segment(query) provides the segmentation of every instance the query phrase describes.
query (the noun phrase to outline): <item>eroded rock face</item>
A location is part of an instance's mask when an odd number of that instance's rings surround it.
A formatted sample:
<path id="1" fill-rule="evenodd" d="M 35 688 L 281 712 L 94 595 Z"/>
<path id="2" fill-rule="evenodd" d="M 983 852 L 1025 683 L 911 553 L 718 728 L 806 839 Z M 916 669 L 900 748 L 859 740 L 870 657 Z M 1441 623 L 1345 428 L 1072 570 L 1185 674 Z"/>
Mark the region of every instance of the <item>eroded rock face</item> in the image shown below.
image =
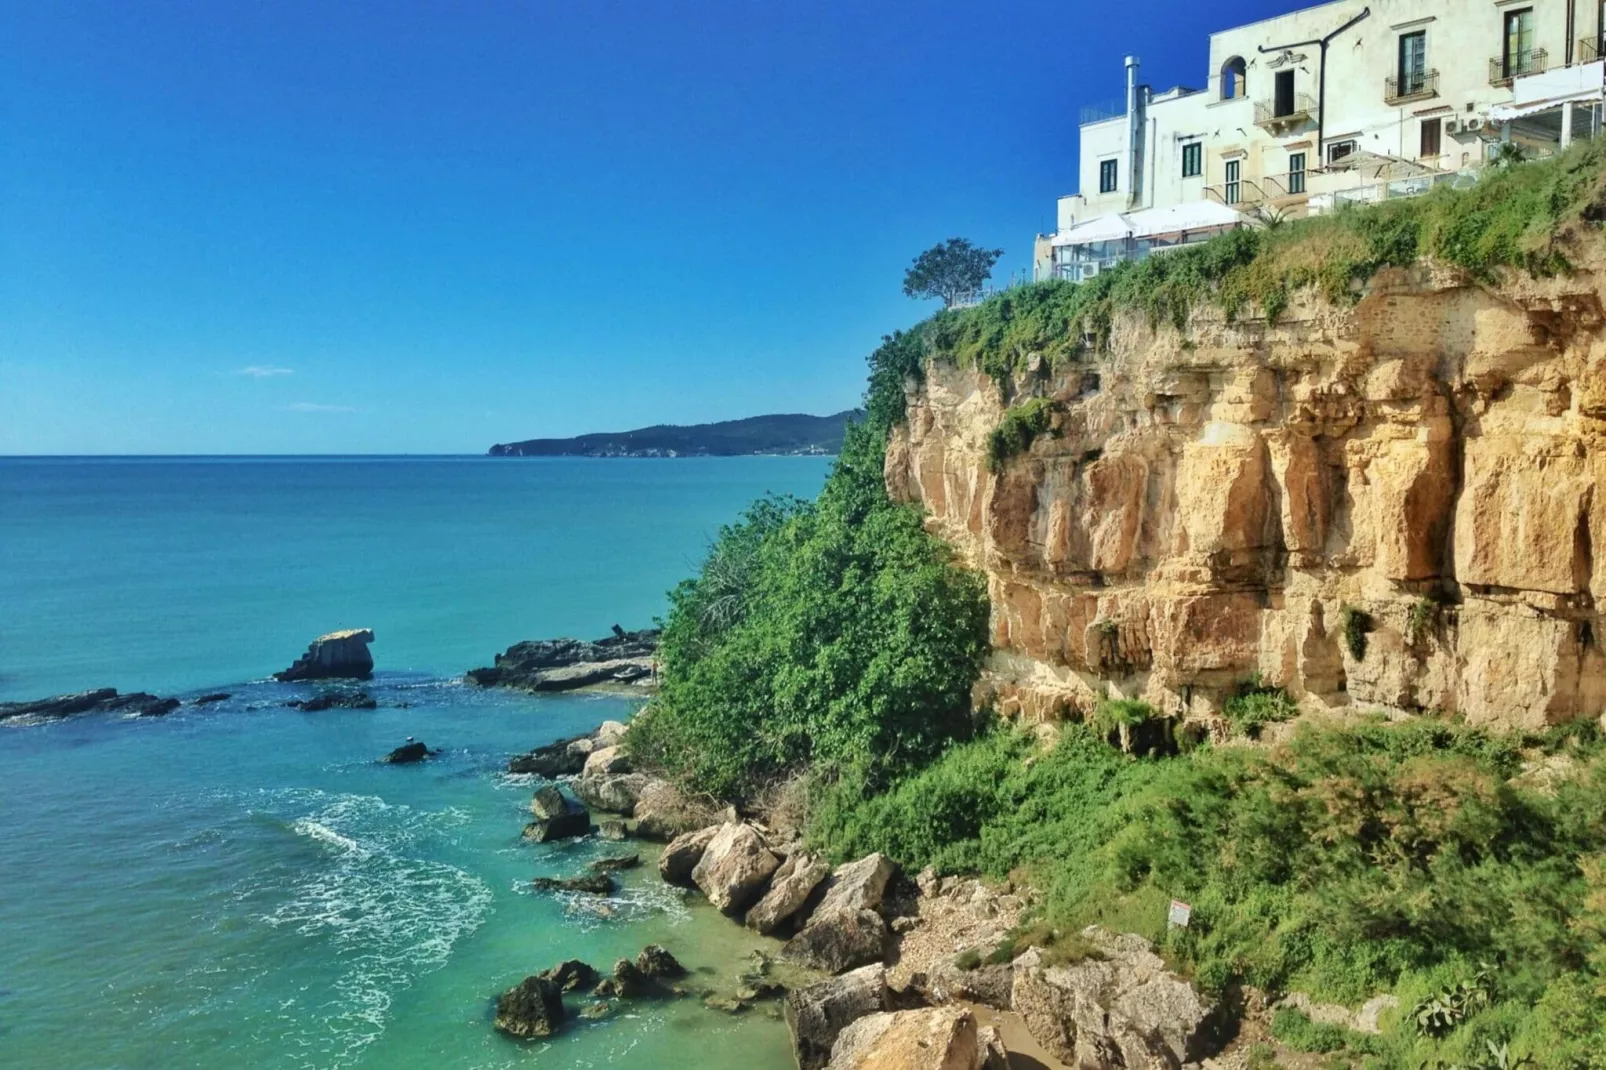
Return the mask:
<path id="1" fill-rule="evenodd" d="M 1215 1007 L 1198 995 L 1189 983 L 1171 973 L 1145 940 L 1132 934 L 1112 936 L 1094 927 L 1082 933 L 1105 956 L 1066 966 L 1044 967 L 1035 948 L 1014 961 L 1011 1005 L 1021 1016 L 1034 1039 L 1057 1058 L 1071 1066 L 1120 1066 L 1130 1070 L 1174 1070 L 1209 1053 Z"/>
<path id="2" fill-rule="evenodd" d="M 371 676 L 374 663 L 367 646 L 375 640 L 371 629 L 347 629 L 326 634 L 313 641 L 303 655 L 287 669 L 274 674 L 275 680 L 290 681 L 341 678 L 367 679 Z"/>
<path id="3" fill-rule="evenodd" d="M 738 913 L 760 896 L 781 862 L 767 847 L 762 837 L 752 826 L 742 823 L 730 823 L 720 827 L 706 846 L 691 875 L 693 881 L 715 907 L 726 913 Z"/>
<path id="4" fill-rule="evenodd" d="M 908 392 L 908 420 L 889 441 L 885 476 L 892 496 L 924 505 L 932 528 L 988 575 L 995 652 L 978 698 L 1031 721 L 1087 711 L 1108 688 L 1149 701 L 1171 716 L 1211 717 L 1235 685 L 1256 673 L 1311 706 L 1355 705 L 1463 714 L 1469 722 L 1531 728 L 1598 714 L 1606 697 L 1600 604 L 1606 589 L 1606 432 L 1606 325 L 1600 294 L 1605 264 L 1589 262 L 1571 279 L 1486 287 L 1428 268 L 1382 272 L 1354 308 L 1298 300 L 1275 325 L 1200 308 L 1183 331 L 1131 317 L 1115 323 L 1109 349 L 1058 370 L 1021 375 L 1007 403 L 1042 395 L 1056 402 L 1055 429 L 993 473 L 985 445 L 1007 402 L 987 376 L 937 360 Z M 1374 623 L 1360 659 L 1339 634 L 1343 607 L 1362 609 Z"/>

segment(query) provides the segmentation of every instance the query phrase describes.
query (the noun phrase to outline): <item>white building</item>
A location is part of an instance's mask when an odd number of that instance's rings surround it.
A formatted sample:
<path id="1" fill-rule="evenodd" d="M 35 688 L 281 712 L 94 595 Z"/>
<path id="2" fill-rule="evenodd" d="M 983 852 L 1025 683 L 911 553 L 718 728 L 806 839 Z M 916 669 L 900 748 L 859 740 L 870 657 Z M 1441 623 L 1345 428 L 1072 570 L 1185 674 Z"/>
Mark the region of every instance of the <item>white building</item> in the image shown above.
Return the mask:
<path id="1" fill-rule="evenodd" d="M 1291 217 L 1328 210 L 1337 200 L 1374 200 L 1420 192 L 1437 182 L 1471 181 L 1502 141 L 1513 141 L 1531 155 L 1555 151 L 1575 137 L 1593 136 L 1602 125 L 1606 0 L 1337 0 L 1211 35 L 1205 88 L 1157 91 L 1139 82 L 1137 58 L 1126 57 L 1127 97 L 1121 114 L 1093 117 L 1080 127 L 1080 192 L 1059 199 L 1056 233 L 1037 238 L 1034 274 L 1083 279 L 1114 263 L 1200 240 L 1275 213 Z"/>

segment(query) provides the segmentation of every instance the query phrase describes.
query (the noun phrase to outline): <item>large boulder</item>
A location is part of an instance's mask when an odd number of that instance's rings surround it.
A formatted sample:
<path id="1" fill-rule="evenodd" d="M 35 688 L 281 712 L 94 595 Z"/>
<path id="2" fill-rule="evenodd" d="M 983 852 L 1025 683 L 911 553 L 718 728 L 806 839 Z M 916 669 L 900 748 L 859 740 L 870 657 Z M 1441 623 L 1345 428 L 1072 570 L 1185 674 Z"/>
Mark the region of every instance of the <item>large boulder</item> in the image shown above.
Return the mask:
<path id="1" fill-rule="evenodd" d="M 879 912 L 887 885 L 896 871 L 895 865 L 881 853 L 875 853 L 857 861 L 838 867 L 829 878 L 824 895 L 806 923 L 783 948 L 783 956 L 807 966 L 830 973 L 839 973 L 882 958 L 888 934 L 886 922 Z"/>
<path id="2" fill-rule="evenodd" d="M 688 887 L 694 886 L 693 873 L 703 856 L 708 845 L 720 831 L 721 826 L 711 825 L 701 829 L 679 835 L 666 846 L 659 859 L 658 866 L 660 877 L 668 883 Z"/>
<path id="3" fill-rule="evenodd" d="M 598 775 L 584 774 L 573 781 L 571 787 L 577 797 L 591 808 L 605 812 L 632 816 L 643 791 L 648 787 L 652 780 L 648 775 L 634 773 L 623 773 L 610 775 Z"/>
<path id="4" fill-rule="evenodd" d="M 1116 936 L 1092 926 L 1082 934 L 1103 956 L 1066 966 L 1045 966 L 1036 948 L 1015 959 L 1011 1003 L 1039 1044 L 1061 1061 L 1074 1066 L 1120 1066 L 1128 1070 L 1172 1070 L 1210 1054 L 1215 1008 L 1186 981 L 1169 971 L 1148 942 L 1132 934 Z"/>
<path id="5" fill-rule="evenodd" d="M 816 970 L 834 974 L 880 960 L 885 956 L 888 930 L 885 920 L 873 910 L 844 908 L 828 911 L 816 910 L 806 925 L 783 946 L 781 955 L 792 961 Z"/>
<path id="6" fill-rule="evenodd" d="M 729 823 L 722 826 L 708 844 L 692 873 L 693 882 L 717 908 L 726 913 L 739 913 L 761 895 L 771 876 L 780 867 L 780 859 L 770 852 L 760 834 L 750 825 L 743 823 Z"/>
<path id="7" fill-rule="evenodd" d="M 880 911 L 887 885 L 896 873 L 897 866 L 883 854 L 876 852 L 857 861 L 839 866 L 833 871 L 824 896 L 817 907 L 817 912 L 824 913 L 842 909 Z"/>
<path id="8" fill-rule="evenodd" d="M 639 953 L 635 963 L 638 970 L 647 977 L 655 979 L 683 977 L 688 972 L 672 954 L 660 945 L 649 944 Z"/>
<path id="9" fill-rule="evenodd" d="M 963 1007 L 937 1007 L 893 1012 L 880 1012 L 862 1017 L 846 1026 L 833 1044 L 829 1070 L 978 1070 L 982 1054 L 975 1015 Z"/>
<path id="10" fill-rule="evenodd" d="M 544 786 L 535 791 L 531 804 L 533 819 L 524 829 L 523 837 L 534 842 L 548 842 L 587 835 L 591 829 L 590 814 L 583 808 L 574 804 L 554 786 Z"/>
<path id="11" fill-rule="evenodd" d="M 46 721 L 86 714 L 109 713 L 140 717 L 161 716 L 179 707 L 180 700 L 160 697 L 142 692 L 123 694 L 112 688 L 103 688 L 90 691 L 61 695 L 39 700 L 0 703 L 0 721 Z"/>
<path id="12" fill-rule="evenodd" d="M 600 981 L 600 976 L 594 967 L 580 960 L 570 959 L 536 976 L 548 981 L 561 992 L 567 992 L 594 987 Z"/>
<path id="13" fill-rule="evenodd" d="M 745 925 L 766 936 L 792 920 L 804 906 L 813 892 L 831 872 L 830 866 L 816 855 L 801 851 L 788 857 L 774 874 L 769 889 L 748 912 Z"/>
<path id="14" fill-rule="evenodd" d="M 582 770 L 582 776 L 595 777 L 632 772 L 629 760 L 622 746 L 615 745 L 594 748 L 587 757 Z"/>
<path id="15" fill-rule="evenodd" d="M 497 1029 L 521 1039 L 552 1036 L 562 1024 L 565 1014 L 559 988 L 549 979 L 539 976 L 530 976 L 518 985 L 502 994 L 498 1000 L 494 1025 Z"/>
<path id="16" fill-rule="evenodd" d="M 274 679 L 287 682 L 293 681 L 338 678 L 366 679 L 371 677 L 374 663 L 367 646 L 375 640 L 371 629 L 347 629 L 326 634 L 313 641 L 303 655 L 287 669 L 274 674 Z"/>
<path id="17" fill-rule="evenodd" d="M 784 1005 L 784 1013 L 799 1070 L 819 1070 L 829 1064 L 836 1039 L 849 1024 L 868 1015 L 889 1009 L 890 998 L 883 964 L 875 964 L 787 993 Z"/>
<path id="18" fill-rule="evenodd" d="M 628 729 L 624 723 L 613 720 L 606 720 L 598 729 L 594 737 L 596 746 L 600 748 L 616 747 L 622 744 Z"/>

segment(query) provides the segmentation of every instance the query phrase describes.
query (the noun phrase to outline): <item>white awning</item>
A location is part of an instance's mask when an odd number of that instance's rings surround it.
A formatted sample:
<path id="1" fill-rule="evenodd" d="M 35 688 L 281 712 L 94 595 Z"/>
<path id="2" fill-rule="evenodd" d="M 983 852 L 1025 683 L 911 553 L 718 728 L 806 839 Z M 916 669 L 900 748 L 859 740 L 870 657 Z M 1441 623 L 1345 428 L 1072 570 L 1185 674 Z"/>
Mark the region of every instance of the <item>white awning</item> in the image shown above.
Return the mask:
<path id="1" fill-rule="evenodd" d="M 1511 121 L 1538 114 L 1576 103 L 1598 103 L 1606 98 L 1606 92 L 1599 88 L 1590 90 L 1563 97 L 1548 99 L 1521 105 L 1495 105 L 1490 110 L 1490 119 L 1496 123 Z"/>
<path id="2" fill-rule="evenodd" d="M 1094 218 L 1055 235 L 1051 243 L 1055 247 L 1082 245 L 1104 242 L 1234 226 L 1242 223 L 1242 218 L 1236 210 L 1211 201 L 1200 201 L 1130 213 L 1114 213 Z"/>

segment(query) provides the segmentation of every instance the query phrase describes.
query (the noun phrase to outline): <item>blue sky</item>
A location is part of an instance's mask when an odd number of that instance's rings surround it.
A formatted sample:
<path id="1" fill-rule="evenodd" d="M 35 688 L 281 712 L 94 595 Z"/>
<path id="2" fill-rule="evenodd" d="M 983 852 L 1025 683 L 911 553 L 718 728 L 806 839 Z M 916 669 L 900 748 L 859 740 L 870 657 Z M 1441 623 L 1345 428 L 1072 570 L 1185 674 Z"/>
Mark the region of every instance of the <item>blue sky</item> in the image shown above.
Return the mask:
<path id="1" fill-rule="evenodd" d="M 0 453 L 482 452 L 491 442 L 784 411 L 832 412 L 858 401 L 866 356 L 881 335 L 931 311 L 900 294 L 902 272 L 921 249 L 955 234 L 1007 250 L 997 275 L 1029 269 L 1032 234 L 1052 226 L 1054 197 L 1074 189 L 1078 109 L 1123 94 L 1122 54 L 1136 50 L 1151 84 L 1203 84 L 1208 32 L 1303 6 L 1291 0 L 1085 2 L 628 2 L 621 0 L 439 4 L 295 2 L 0 2 Z"/>

